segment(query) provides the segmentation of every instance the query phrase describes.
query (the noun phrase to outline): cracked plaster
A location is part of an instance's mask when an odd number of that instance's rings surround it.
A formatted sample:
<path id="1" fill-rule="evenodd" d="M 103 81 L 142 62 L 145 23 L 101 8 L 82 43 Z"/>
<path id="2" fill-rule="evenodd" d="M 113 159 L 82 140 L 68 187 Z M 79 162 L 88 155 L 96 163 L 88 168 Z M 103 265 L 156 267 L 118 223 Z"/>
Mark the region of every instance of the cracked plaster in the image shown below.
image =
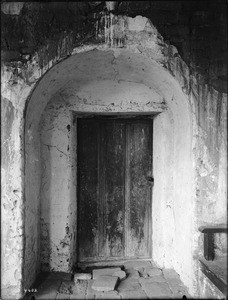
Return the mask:
<path id="1" fill-rule="evenodd" d="M 174 246 L 176 242 L 181 249 L 182 242 L 183 226 L 177 226 L 187 218 L 181 215 L 181 211 L 187 207 L 183 204 L 179 194 L 183 193 L 185 198 L 186 189 L 191 187 L 188 182 L 191 178 L 184 178 L 183 173 L 174 175 L 173 168 L 183 170 L 185 165 L 187 170 L 189 162 L 190 140 L 186 142 L 186 134 L 191 127 L 188 118 L 183 119 L 184 111 L 186 115 L 189 108 L 184 101 L 179 102 L 184 96 L 182 91 L 167 71 L 162 69 L 156 62 L 147 61 L 146 57 L 142 58 L 140 54 L 133 54 L 123 49 L 114 60 L 112 51 L 103 52 L 96 50 L 81 54 L 64 61 L 65 65 L 61 65 L 61 73 L 58 65 L 51 77 L 52 90 L 49 82 L 43 81 L 40 85 L 41 90 L 36 90 L 33 99 L 45 93 L 45 98 L 41 96 L 39 103 L 50 98 L 62 99 L 63 103 L 72 111 L 78 112 L 115 113 L 158 113 L 163 111 L 154 121 L 155 138 L 154 159 L 154 170 L 157 184 L 154 189 L 153 202 L 154 208 L 154 259 L 161 265 L 169 266 L 177 263 L 174 254 Z M 33 131 L 37 126 L 34 120 L 38 120 L 39 115 L 36 110 L 36 114 L 29 115 L 27 126 Z M 174 223 L 169 232 L 163 232 L 162 228 L 167 228 L 167 216 Z M 178 187 L 177 181 L 182 181 L 186 188 L 182 191 Z M 180 199 L 179 207 L 172 204 L 175 197 Z M 185 233 L 190 234 L 189 222 L 185 227 Z M 174 236 L 175 227 L 180 228 L 179 235 Z M 136 82 L 135 93 L 129 92 L 133 87 L 133 82 Z M 148 108 L 145 104 L 150 102 L 153 98 L 153 106 Z M 177 101 L 181 107 L 182 114 L 178 114 Z M 51 234 L 53 238 L 58 230 L 54 228 Z M 58 269 L 58 263 L 55 255 L 55 263 L 54 268 Z M 173 211 L 174 207 L 178 217 L 173 218 Z M 181 133 L 178 128 L 185 126 L 185 130 Z M 44 144 L 55 146 L 48 141 Z M 166 152 L 167 147 L 174 151 Z M 64 203 L 69 205 L 70 198 Z M 179 249 L 178 258 L 183 250 Z M 178 157 L 183 157 L 183 161 L 179 161 Z M 138 82 L 140 82 L 141 89 L 138 89 Z M 187 153 L 184 152 L 185 147 L 188 147 Z M 53 146 L 49 150 L 54 151 Z M 57 165 L 61 165 L 59 159 Z M 110 63 L 115 61 L 115 65 Z M 59 79 L 57 74 L 61 74 Z M 193 209 L 189 207 L 189 212 Z M 77 63 L 72 61 L 76 59 Z M 55 254 L 54 247 L 52 250 Z"/>
<path id="2" fill-rule="evenodd" d="M 151 111 L 157 107 L 158 111 L 164 110 L 167 99 L 173 111 L 178 111 L 178 105 L 184 105 L 175 101 L 179 98 L 170 92 L 170 85 L 175 84 L 176 79 L 182 88 L 182 92 L 178 92 L 181 97 L 185 98 L 185 102 L 192 114 L 192 152 L 183 154 L 175 142 L 181 142 L 180 136 L 171 146 L 177 158 L 182 156 L 182 160 L 175 161 L 168 156 L 165 161 L 181 171 L 174 177 L 160 178 L 161 190 L 169 186 L 165 193 L 169 197 L 169 187 L 173 196 L 174 202 L 170 197 L 161 205 L 168 206 L 163 217 L 172 219 L 171 232 L 175 233 L 176 239 L 171 235 L 167 240 L 166 246 L 172 253 L 171 258 L 168 262 L 163 246 L 164 234 L 158 230 L 159 239 L 154 237 L 162 251 L 154 255 L 157 261 L 163 263 L 172 263 L 192 292 L 194 288 L 191 276 L 194 269 L 192 254 L 195 250 L 193 246 L 198 244 L 198 226 L 205 222 L 209 216 L 216 216 L 213 220 L 226 221 L 223 207 L 226 200 L 226 148 L 227 96 L 212 89 L 206 94 L 198 88 L 198 79 L 188 72 L 188 68 L 178 55 L 175 47 L 165 45 L 161 38 L 153 28 L 146 23 L 143 31 L 133 32 L 129 31 L 129 24 L 134 24 L 133 18 L 120 17 L 117 26 L 112 23 L 115 18 L 106 16 L 105 43 L 97 45 L 84 45 L 73 49 L 70 45 L 71 38 L 65 37 L 66 43 L 60 43 L 56 56 L 41 64 L 43 54 L 39 53 L 24 67 L 18 67 L 15 74 L 15 68 L 3 66 L 2 71 L 2 94 L 5 99 L 2 103 L 2 112 L 7 111 L 8 107 L 7 100 L 14 107 L 15 115 L 8 138 L 3 141 L 8 146 L 9 152 L 3 153 L 7 162 L 2 169 L 2 212 L 3 216 L 2 239 L 2 254 L 4 258 L 2 266 L 3 273 L 2 282 L 3 286 L 2 294 L 9 298 L 16 297 L 23 294 L 22 289 L 32 281 L 40 267 L 39 256 L 39 223 L 37 218 L 40 208 L 38 204 L 40 200 L 40 177 L 39 154 L 38 122 L 30 122 L 29 120 L 39 120 L 45 107 L 44 102 L 50 98 L 47 88 L 55 95 L 61 88 L 58 82 L 54 83 L 51 79 L 53 72 L 46 72 L 54 65 L 54 72 L 63 74 L 64 79 L 68 79 L 60 64 L 55 65 L 57 61 L 61 61 L 64 55 L 81 54 L 86 57 L 91 49 L 101 50 L 102 54 L 98 60 L 102 64 L 108 52 L 117 59 L 124 58 L 119 65 L 121 77 L 124 73 L 121 64 L 125 63 L 124 49 L 133 54 L 138 54 L 138 63 L 141 67 L 140 59 L 149 57 L 149 63 L 145 65 L 145 69 L 149 69 L 153 65 L 155 71 L 150 80 L 147 73 L 138 75 L 138 70 L 132 74 L 127 70 L 128 79 L 124 80 L 129 87 L 133 77 L 136 82 L 138 77 L 143 76 L 146 94 L 150 85 L 155 94 L 162 95 L 152 106 Z M 193 215 L 189 214 L 189 218 L 197 219 L 201 215 L 203 195 L 197 191 L 208 190 L 203 178 L 208 178 L 212 172 L 203 177 L 198 168 L 198 161 L 201 156 L 201 151 L 207 147 L 206 154 L 213 163 L 211 167 L 217 166 L 220 172 L 212 174 L 218 185 L 208 199 L 208 203 L 215 206 L 211 211 L 208 204 L 206 211 L 204 206 L 204 218 L 193 224 L 189 221 L 190 226 L 185 233 L 184 241 L 188 243 L 187 236 L 193 236 L 192 244 L 185 244 L 183 249 L 179 245 L 183 244 L 181 237 L 181 226 L 176 224 L 186 223 L 186 215 L 182 212 L 187 210 L 186 201 L 191 207 L 191 211 Z M 182 115 L 172 115 L 170 109 L 156 117 L 155 130 L 162 133 L 163 138 L 156 145 L 157 153 L 162 152 L 176 129 L 182 125 Z M 25 104 L 36 83 L 45 73 L 45 80 L 41 80 L 34 91 L 27 110 L 26 125 L 27 143 L 26 166 L 34 170 L 35 176 L 26 179 L 26 186 L 31 186 L 35 181 L 36 187 L 31 194 L 26 190 L 26 204 L 23 203 L 24 195 L 23 168 L 24 161 L 23 150 L 23 133 Z M 184 192 L 176 193 L 178 184 L 184 180 L 181 176 L 186 168 L 193 168 L 193 182 L 186 180 L 185 184 L 193 186 L 188 202 Z M 69 62 L 66 73 L 79 72 L 78 82 L 86 82 L 89 74 L 94 74 L 95 70 L 82 66 L 82 69 L 73 71 L 74 65 L 70 63 L 74 56 L 61 63 Z M 163 72 L 171 72 L 171 76 L 167 78 L 168 82 L 157 82 L 156 75 L 163 70 L 163 65 L 168 69 Z M 209 108 L 202 114 L 203 103 L 214 103 L 217 108 L 216 124 L 212 121 L 215 115 L 213 108 Z M 24 217 L 22 208 L 25 204 L 27 219 L 30 225 L 23 232 L 23 223 Z M 205 138 L 209 135 L 212 142 L 217 134 L 219 138 L 214 150 Z M 158 216 L 162 211 L 162 207 L 155 203 L 157 214 L 154 218 L 154 225 L 157 229 Z M 137 111 L 135 101 L 126 105 L 125 112 L 130 108 L 133 112 Z M 188 264 L 179 260 L 175 262 L 175 258 L 181 257 L 182 253 L 186 253 L 184 260 L 188 260 Z M 186 161 L 188 153 L 192 161 L 191 167 L 181 163 Z M 118 112 L 119 108 L 111 105 L 108 112 Z M 93 106 L 95 111 L 104 111 L 101 105 Z M 101 25 L 97 24 L 97 35 L 102 35 L 100 29 Z M 22 265 L 24 270 L 24 284 L 22 287 Z M 90 111 L 91 107 L 83 104 L 85 111 Z M 218 191 L 219 195 L 216 202 L 212 199 Z M 145 21 L 138 18 L 141 28 Z M 9 202 L 13 204 L 13 210 L 7 206 Z M 155 186 L 154 197 L 159 192 Z M 101 83 L 102 77 L 97 78 L 97 83 Z M 33 249 L 24 256 L 26 249 Z M 184 200 L 177 204 L 176 198 Z M 82 94 L 86 91 L 85 87 L 80 90 Z M 35 101 L 35 107 L 32 100 L 36 98 L 40 100 Z M 23 244 L 25 233 L 27 243 Z M 216 130 L 210 131 L 218 123 Z M 112 53 L 107 51 L 111 45 Z M 73 96 L 77 93 L 73 87 Z M 111 76 L 106 72 L 106 79 Z M 159 168 L 166 168 L 164 163 Z M 139 48 L 140 37 L 143 37 Z M 170 180 L 175 183 L 170 186 Z M 110 69 L 111 74 L 117 75 Z M 44 81 L 48 83 L 45 88 Z M 163 223 L 166 227 L 171 225 Z M 4 127 L 1 132 L 6 132 Z M 41 94 L 38 93 L 41 86 Z M 127 43 L 125 37 L 129 38 Z M 145 40 L 151 38 L 150 42 Z M 159 173 L 157 179 L 159 183 Z"/>

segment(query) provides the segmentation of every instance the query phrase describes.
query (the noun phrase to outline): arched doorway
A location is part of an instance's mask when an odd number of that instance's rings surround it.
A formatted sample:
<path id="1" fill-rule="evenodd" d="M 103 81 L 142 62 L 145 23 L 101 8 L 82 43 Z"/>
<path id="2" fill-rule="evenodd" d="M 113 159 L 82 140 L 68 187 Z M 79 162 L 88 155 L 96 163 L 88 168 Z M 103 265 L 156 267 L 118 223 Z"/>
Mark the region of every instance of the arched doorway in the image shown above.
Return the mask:
<path id="1" fill-rule="evenodd" d="M 177 81 L 160 65 L 146 56 L 132 52 L 126 49 L 94 50 L 74 55 L 55 66 L 42 78 L 32 95 L 27 108 L 25 133 L 26 175 L 26 203 L 25 224 L 26 234 L 24 276 L 27 281 L 31 276 L 31 265 L 36 272 L 41 268 L 45 270 L 70 271 L 72 267 L 77 261 L 77 205 L 77 132 L 75 124 L 75 116 L 82 114 L 117 115 L 124 116 L 128 115 L 139 116 L 151 115 L 153 124 L 153 166 L 154 186 L 152 192 L 151 235 L 152 257 L 160 266 L 173 267 L 182 275 L 183 280 L 188 280 L 193 270 L 192 265 L 192 243 L 191 239 L 194 208 L 193 198 L 192 124 L 190 107 L 187 99 Z"/>

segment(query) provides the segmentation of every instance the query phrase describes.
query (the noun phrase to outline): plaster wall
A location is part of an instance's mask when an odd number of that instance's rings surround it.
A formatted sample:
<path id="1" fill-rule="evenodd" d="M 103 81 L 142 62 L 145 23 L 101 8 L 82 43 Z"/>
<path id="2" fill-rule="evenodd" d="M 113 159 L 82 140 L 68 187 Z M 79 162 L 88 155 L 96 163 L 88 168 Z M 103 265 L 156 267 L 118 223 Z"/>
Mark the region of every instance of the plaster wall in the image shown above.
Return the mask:
<path id="1" fill-rule="evenodd" d="M 134 114 L 159 113 L 154 119 L 154 171 L 155 183 L 153 195 L 153 246 L 153 257 L 160 266 L 170 267 L 175 265 L 180 273 L 186 274 L 186 267 L 190 270 L 191 266 L 186 265 L 182 242 L 186 235 L 186 244 L 191 244 L 191 230 L 193 214 L 193 206 L 190 200 L 192 187 L 191 182 L 193 175 L 191 169 L 191 121 L 189 115 L 189 105 L 182 99 L 186 98 L 178 84 L 171 76 L 156 63 L 149 61 L 140 55 L 124 50 L 102 52 L 95 50 L 73 56 L 54 68 L 50 77 L 52 81 L 52 89 L 46 80 L 41 81 L 38 88 L 34 93 L 34 97 L 45 93 L 45 98 L 41 97 L 39 103 L 52 99 L 52 103 L 61 101 L 62 105 L 66 106 L 69 110 L 80 113 L 84 112 L 97 113 L 130 113 Z M 46 148 L 42 153 L 46 165 L 48 160 L 48 169 L 54 169 L 52 175 L 56 173 L 56 167 L 67 171 L 62 173 L 58 172 L 58 182 L 65 180 L 72 181 L 68 175 L 65 154 L 58 161 L 54 153 L 57 149 L 52 146 L 57 144 L 62 145 L 67 135 L 61 136 L 62 131 L 58 132 L 53 125 L 51 130 L 42 128 L 42 137 L 46 142 L 41 144 Z M 51 261 L 51 269 L 58 270 L 70 270 L 70 264 L 66 261 L 62 264 L 63 256 L 69 257 L 74 254 L 68 249 L 64 255 L 61 246 L 61 238 L 63 239 L 63 231 L 60 239 L 58 226 L 53 225 L 52 218 L 40 216 L 47 220 L 43 223 L 48 223 L 49 232 L 42 232 L 41 238 L 46 250 L 44 256 L 47 257 L 51 247 L 52 256 L 56 258 Z M 46 186 L 46 177 L 43 178 L 41 207 L 47 208 L 40 211 L 45 215 L 45 211 L 52 209 L 53 215 L 57 218 L 59 208 L 58 204 L 59 194 L 58 189 L 54 192 L 55 181 L 49 182 Z M 183 210 L 186 206 L 185 200 L 188 204 L 189 220 L 183 230 L 178 229 L 183 227 Z M 75 197 L 65 197 L 64 209 L 68 209 L 75 201 Z M 32 112 L 27 121 L 32 120 L 31 126 L 35 125 L 34 119 L 38 118 L 39 111 Z M 62 217 L 62 221 L 65 227 L 68 214 Z M 56 127 L 60 128 L 65 123 L 64 118 Z M 42 120 L 48 120 L 51 116 L 45 114 Z M 45 245 L 46 235 L 50 245 Z M 47 151 L 45 144 L 51 145 Z M 70 243 L 73 250 L 74 239 Z M 48 151 L 50 159 L 44 154 Z M 61 67 L 61 79 L 58 74 Z M 179 252 L 175 253 L 175 248 L 179 248 Z M 174 226 L 167 226 L 171 222 Z M 184 259 L 180 261 L 181 254 Z M 67 148 L 65 143 L 63 149 Z M 78 70 L 88 70 L 84 72 Z M 176 254 L 179 258 L 179 264 L 177 258 Z M 60 120 L 60 116 L 56 119 Z"/>
<path id="2" fill-rule="evenodd" d="M 19 133 L 17 129 L 21 127 L 21 121 L 20 114 L 11 101 L 6 98 L 1 104 L 1 118 L 5 120 L 4 129 L 1 125 L 1 178 L 2 182 L 1 189 L 1 194 L 2 198 L 1 205 L 1 221 L 4 221 L 1 226 L 1 254 L 2 258 L 1 269 L 2 282 L 4 285 L 2 291 L 11 298 L 20 291 L 18 284 L 22 279 L 21 267 L 23 260 L 23 243 L 20 238 L 23 234 L 23 206 L 21 200 L 23 192 L 23 184 L 21 176 L 21 160 L 20 153 L 21 149 Z"/>
<path id="3" fill-rule="evenodd" d="M 41 152 L 42 170 L 40 191 L 41 195 L 40 224 L 40 230 L 41 242 L 40 247 L 41 271 L 60 271 L 71 272 L 75 260 L 76 244 L 76 172 L 76 149 L 75 145 L 76 141 L 75 130 L 73 123 L 72 115 L 68 109 L 60 102 L 56 101 L 48 104 L 42 117 L 41 122 Z"/>
<path id="4" fill-rule="evenodd" d="M 198 91 L 199 96 L 204 102 L 204 108 L 198 108 L 200 138 L 199 141 L 199 157 L 197 171 L 199 178 L 198 192 L 199 198 L 204 204 L 204 206 L 199 206 L 199 214 L 203 223 L 207 223 L 209 217 L 212 222 L 223 223 L 227 223 L 227 188 L 225 182 L 227 182 L 227 101 L 227 97 L 218 93 L 218 92 L 206 86 L 205 88 L 200 87 Z"/>
<path id="5" fill-rule="evenodd" d="M 227 96 L 212 89 L 205 93 L 199 89 L 200 79 L 191 74 L 174 47 L 166 45 L 151 23 L 142 17 L 132 18 L 125 17 L 111 18 L 107 16 L 105 26 L 105 43 L 97 45 L 91 44 L 73 49 L 71 37 L 65 38 L 53 48 L 57 51 L 49 57 L 48 46 L 38 53 L 22 68 L 20 64 L 14 67 L 2 67 L 2 143 L 2 196 L 2 297 L 8 299 L 21 297 L 24 293 L 23 289 L 29 287 L 40 268 L 39 235 L 39 211 L 47 209 L 46 203 L 39 204 L 46 196 L 45 191 L 41 200 L 40 178 L 45 178 L 51 171 L 44 171 L 38 163 L 40 159 L 40 119 L 49 100 L 61 97 L 61 101 L 71 110 L 88 112 L 123 113 L 161 112 L 154 120 L 154 129 L 163 134 L 163 138 L 155 137 L 157 141 L 154 151 L 154 168 L 156 179 L 153 194 L 153 204 L 163 215 L 154 214 L 153 219 L 154 244 L 162 247 L 152 252 L 156 262 L 161 265 L 173 265 L 184 281 L 189 287 L 191 292 L 197 294 L 195 283 L 197 266 L 193 255 L 198 255 L 201 248 L 198 227 L 207 221 L 209 215 L 215 224 L 217 220 L 226 222 L 224 204 L 226 208 L 227 162 L 226 155 Z M 115 96 L 106 101 L 99 92 L 102 88 L 105 94 L 108 83 Z M 208 172 L 203 176 L 204 163 L 200 163 L 202 156 L 207 163 L 216 172 Z M 164 144 L 169 145 L 173 159 L 169 156 L 164 156 Z M 71 204 L 67 203 L 64 214 L 65 218 L 63 225 L 67 228 L 66 213 Z M 60 236 L 53 236 L 55 241 L 64 240 L 65 235 L 62 231 Z M 143 86 L 142 93 L 137 95 L 133 103 L 132 96 Z M 63 258 L 64 269 L 68 269 L 72 262 L 68 262 Z M 169 230 L 158 224 L 167 225 L 166 217 L 170 217 Z M 167 176 L 164 176 L 165 165 L 163 159 L 169 166 Z M 60 261 L 59 257 L 53 255 L 55 267 Z M 159 168 L 158 150 L 163 155 L 160 162 L 161 174 Z M 74 55 L 58 64 L 54 64 L 68 55 Z M 56 171 L 55 181 L 60 182 L 58 169 Z M 91 98 L 92 89 L 96 90 L 97 97 Z M 212 144 L 219 135 L 214 152 Z M 57 137 L 60 145 L 67 140 Z M 209 196 L 205 205 L 204 196 L 207 191 Z M 166 198 L 170 190 L 173 194 L 173 198 Z M 63 158 L 68 175 L 71 172 Z M 46 136 L 45 129 L 43 138 L 50 140 L 53 138 Z M 56 157 L 55 150 L 51 149 L 51 156 Z M 65 248 L 71 252 L 73 243 Z M 119 101 L 123 92 L 125 101 Z M 169 256 L 165 255 L 166 250 L 171 251 Z M 129 92 L 135 85 L 134 94 Z M 212 105 L 205 107 L 207 100 Z M 156 238 L 156 230 L 161 234 Z M 60 132 L 66 130 L 60 126 Z M 175 170 L 175 174 L 171 174 L 171 169 Z M 163 201 L 159 201 L 159 196 L 163 197 Z M 122 83 L 125 88 L 119 89 Z M 206 213 L 202 219 L 202 211 Z M 46 146 L 41 151 L 47 151 Z M 198 286 L 198 292 L 203 287 Z M 218 201 L 214 202 L 214 195 Z M 103 34 L 98 31 L 98 36 Z"/>

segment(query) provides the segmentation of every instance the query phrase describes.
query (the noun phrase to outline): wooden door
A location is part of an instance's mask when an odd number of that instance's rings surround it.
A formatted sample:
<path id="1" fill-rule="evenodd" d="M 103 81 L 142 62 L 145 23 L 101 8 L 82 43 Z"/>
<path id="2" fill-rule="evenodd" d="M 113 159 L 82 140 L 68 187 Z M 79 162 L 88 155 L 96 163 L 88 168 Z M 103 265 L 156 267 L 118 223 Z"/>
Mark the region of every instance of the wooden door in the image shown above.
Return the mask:
<path id="1" fill-rule="evenodd" d="M 151 257 L 151 189 L 152 187 L 150 179 L 152 175 L 152 120 L 137 120 L 117 119 L 113 120 L 103 119 L 94 119 L 80 118 L 78 122 L 78 207 L 77 246 L 78 262 L 88 262 L 103 261 L 127 258 L 147 258 Z"/>

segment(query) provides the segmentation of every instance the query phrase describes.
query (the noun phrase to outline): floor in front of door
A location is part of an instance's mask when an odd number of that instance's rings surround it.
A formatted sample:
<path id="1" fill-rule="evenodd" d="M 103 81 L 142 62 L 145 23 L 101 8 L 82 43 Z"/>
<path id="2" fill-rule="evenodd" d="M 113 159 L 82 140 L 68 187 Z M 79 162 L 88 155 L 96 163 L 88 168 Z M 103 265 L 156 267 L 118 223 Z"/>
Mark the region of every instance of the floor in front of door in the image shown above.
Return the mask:
<path id="1" fill-rule="evenodd" d="M 126 278 L 118 281 L 116 287 L 111 291 L 98 291 L 93 289 L 93 284 L 96 279 L 92 279 L 93 271 L 88 272 L 89 277 L 91 274 L 91 279 L 87 279 L 76 281 L 73 274 L 71 274 L 60 272 L 42 273 L 38 276 L 37 281 L 31 289 L 27 293 L 23 300 L 49 299 L 150 299 L 154 298 L 158 299 L 169 298 L 191 298 L 187 291 L 187 289 L 181 281 L 178 274 L 173 269 L 159 269 L 153 262 L 144 260 L 142 261 L 129 261 L 122 264 L 121 268 L 126 274 Z M 80 286 L 77 282 L 81 282 Z"/>

